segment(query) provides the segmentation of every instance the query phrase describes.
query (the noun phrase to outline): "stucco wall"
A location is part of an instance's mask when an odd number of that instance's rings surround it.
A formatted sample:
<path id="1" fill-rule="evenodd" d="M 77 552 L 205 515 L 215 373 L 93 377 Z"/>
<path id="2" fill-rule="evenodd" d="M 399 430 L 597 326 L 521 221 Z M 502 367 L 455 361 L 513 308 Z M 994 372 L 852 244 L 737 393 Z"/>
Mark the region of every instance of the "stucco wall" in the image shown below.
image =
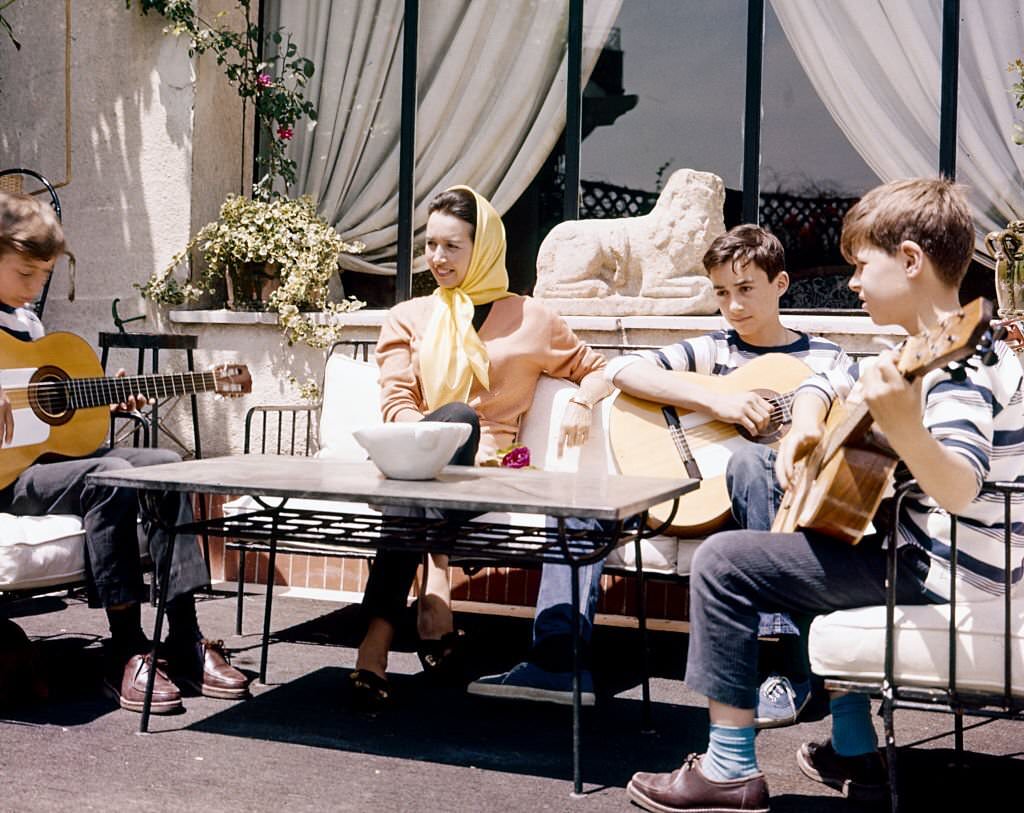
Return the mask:
<path id="1" fill-rule="evenodd" d="M 58 185 L 69 247 L 77 257 L 76 299 L 69 302 L 70 279 L 65 261 L 58 263 L 43 317 L 48 330 L 72 330 L 96 345 L 98 331 L 115 329 L 110 306 L 115 297 L 121 317 L 143 314 L 147 308 L 132 283 L 142 283 L 184 246 L 193 230 L 214 217 L 226 193 L 246 191 L 250 181 L 251 147 L 243 154 L 241 103 L 210 56 L 190 60 L 185 43 L 162 32 L 166 21 L 152 13 L 145 17 L 119 0 L 20 0 L 4 11 L 23 47 L 18 52 L 5 36 L 0 36 L 0 169 L 21 166 L 37 170 Z M 207 0 L 200 5 L 206 16 L 235 7 L 231 0 Z M 135 355 L 123 351 L 111 357 L 111 365 L 135 369 Z M 70 75 L 70 144 L 66 139 L 65 78 Z M 163 327 L 152 320 L 132 323 L 127 329 L 154 332 Z M 70 8 L 70 61 L 65 58 L 66 12 Z M 162 367 L 172 369 L 183 362 L 166 353 Z M 245 337 L 223 336 L 226 350 Z"/>
<path id="2" fill-rule="evenodd" d="M 71 1 L 71 177 L 66 178 L 64 89 L 65 77 L 65 3 L 51 2 L 16 2 L 6 13 L 24 47 L 18 53 L 6 43 L 0 44 L 0 74 L 3 78 L 3 115 L 0 119 L 0 150 L 3 166 L 27 166 L 65 185 L 60 191 L 68 243 L 78 260 L 76 301 L 68 302 L 69 276 L 62 263 L 55 275 L 44 316 L 48 329 L 68 329 L 95 341 L 97 330 L 114 328 L 110 312 L 112 298 L 121 297 L 123 314 L 141 313 L 141 303 L 131 283 L 142 281 L 188 240 L 191 204 L 191 148 L 194 98 L 193 69 L 184 46 L 162 34 L 160 18 L 126 11 L 123 4 L 97 0 Z"/>

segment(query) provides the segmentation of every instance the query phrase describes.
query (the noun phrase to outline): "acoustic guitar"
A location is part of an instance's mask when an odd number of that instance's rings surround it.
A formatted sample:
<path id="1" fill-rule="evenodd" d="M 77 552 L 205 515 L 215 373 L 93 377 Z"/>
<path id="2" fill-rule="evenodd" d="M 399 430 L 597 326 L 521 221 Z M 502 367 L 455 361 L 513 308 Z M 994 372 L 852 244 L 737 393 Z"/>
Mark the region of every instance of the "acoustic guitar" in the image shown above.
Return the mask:
<path id="1" fill-rule="evenodd" d="M 752 436 L 741 426 L 716 420 L 706 413 L 654 403 L 620 392 L 612 405 L 609 428 L 612 451 L 622 474 L 699 479 L 699 488 L 679 498 L 678 511 L 665 533 L 682 536 L 700 536 L 719 528 L 731 514 L 731 503 L 725 480 L 726 465 L 737 448 L 749 443 L 776 445 L 790 425 L 793 391 L 814 372 L 801 361 L 791 355 L 774 353 L 761 356 L 723 376 L 711 376 L 688 372 L 673 372 L 673 376 L 693 383 L 714 394 L 731 394 L 754 391 L 772 403 L 771 423 L 760 436 Z M 649 522 L 653 528 L 664 523 L 671 515 L 672 503 L 665 503 L 649 509 Z"/>
<path id="2" fill-rule="evenodd" d="M 872 443 L 868 432 L 873 420 L 866 405 L 862 402 L 846 409 L 836 403 L 831 411 L 840 413 L 838 419 L 832 415 L 822 440 L 807 456 L 797 463 L 792 486 L 787 491 L 773 525 L 773 531 L 790 532 L 800 529 L 814 530 L 855 545 L 864 535 L 884 496 L 897 463 L 894 453 Z M 990 327 L 993 306 L 980 297 L 932 329 L 908 338 L 900 347 L 897 368 L 909 381 L 931 371 L 987 349 L 976 345 Z"/>
<path id="3" fill-rule="evenodd" d="M 32 463 L 48 453 L 75 458 L 91 454 L 104 442 L 109 426 L 109 407 L 140 393 L 152 399 L 207 391 L 236 397 L 251 391 L 251 377 L 245 365 L 230 365 L 205 372 L 187 372 L 162 375 L 105 377 L 98 358 L 88 343 L 74 334 L 57 332 L 31 342 L 23 342 L 0 330 L 0 385 L 10 402 L 14 420 L 14 435 L 0 451 L 0 489 L 10 484 Z"/>

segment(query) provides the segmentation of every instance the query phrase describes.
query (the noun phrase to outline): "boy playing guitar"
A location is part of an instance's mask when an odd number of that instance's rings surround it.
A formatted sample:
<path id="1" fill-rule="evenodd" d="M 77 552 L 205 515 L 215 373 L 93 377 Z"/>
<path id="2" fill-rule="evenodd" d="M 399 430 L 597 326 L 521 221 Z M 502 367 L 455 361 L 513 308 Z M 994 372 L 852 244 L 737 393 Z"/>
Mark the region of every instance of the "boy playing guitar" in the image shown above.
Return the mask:
<path id="1" fill-rule="evenodd" d="M 699 548 L 692 564 L 687 685 L 708 697 L 711 728 L 708 753 L 688 758 L 680 769 L 669 774 L 635 773 L 626 791 L 645 810 L 768 810 L 768 789 L 754 752 L 754 709 L 757 698 L 756 659 L 758 612 L 787 612 L 803 616 L 885 603 L 885 558 L 882 534 L 869 535 L 854 546 L 806 529 L 790 533 L 737 531 L 715 534 Z M 978 497 L 985 481 L 1024 481 L 1024 403 L 1021 364 L 1004 342 L 995 342 L 991 367 L 976 363 L 952 373 L 939 367 L 912 381 L 902 373 L 908 360 L 887 352 L 874 363 L 851 367 L 849 382 L 857 381 L 847 403 L 860 401 L 904 467 L 897 475 L 917 480 L 898 519 L 899 575 L 896 587 L 898 603 L 921 604 L 948 601 L 950 572 L 948 539 L 950 514 L 960 515 L 958 590 L 971 594 L 1000 595 L 1004 579 L 1003 512 L 1001 504 Z M 846 214 L 842 239 L 843 254 L 856 267 L 850 285 L 876 324 L 898 324 L 909 333 L 944 337 L 965 319 L 957 292 L 973 252 L 974 230 L 964 195 L 949 180 L 915 180 L 891 182 L 869 192 Z M 804 743 L 796 754 L 799 767 L 809 777 L 857 798 L 880 798 L 886 793 L 886 778 L 865 694 L 832 698 L 832 737 L 827 743 Z M 776 470 L 783 487 L 794 482 L 797 463 L 823 438 L 823 419 L 835 393 L 835 385 L 819 375 L 795 397 L 792 428 L 780 446 Z M 1020 553 L 1010 567 L 1021 568 Z"/>
<path id="2" fill-rule="evenodd" d="M 629 397 L 630 408 L 642 415 L 637 399 L 656 405 L 645 407 L 661 422 L 660 411 L 684 410 L 701 414 L 755 437 L 780 429 L 779 406 L 752 389 L 711 386 L 734 371 L 739 379 L 750 366 L 777 364 L 783 377 L 795 366 L 799 369 L 793 387 L 813 372 L 844 371 L 851 363 L 844 351 L 833 342 L 787 329 L 779 320 L 779 301 L 789 284 L 782 244 L 775 236 L 754 224 L 739 225 L 713 240 L 702 260 L 729 328 L 652 351 L 643 351 L 610 360 L 605 374 Z M 571 629 L 569 567 L 544 565 L 530 660 L 503 674 L 482 678 L 469 685 L 469 693 L 512 698 L 571 702 L 568 658 Z M 767 725 L 791 724 L 810 695 L 809 675 L 801 667 L 796 629 L 786 618 L 764 616 L 762 634 L 780 637 L 779 656 L 790 675 L 767 677 L 758 716 Z M 639 436 L 627 437 L 620 447 L 612 424 L 612 439 L 616 457 L 624 473 L 669 476 L 692 476 L 715 481 L 723 488 L 730 472 L 691 469 L 700 460 L 689 460 L 685 471 L 678 456 L 674 461 L 676 469 L 659 468 L 658 458 L 677 454 L 664 422 L 645 445 Z M 719 527 L 731 512 L 742 527 L 769 529 L 781 494 L 755 504 L 734 491 L 732 501 L 714 499 L 711 510 L 698 510 L 712 519 L 706 528 L 692 529 L 691 536 Z M 775 450 L 741 440 L 742 450 L 729 460 L 730 469 L 742 457 L 741 467 L 770 472 Z M 593 621 L 601 562 L 586 568 L 581 594 L 589 597 L 584 629 Z M 758 382 L 757 387 L 782 390 L 779 377 Z M 676 522 L 692 521 L 695 510 L 680 508 Z M 631 469 L 619 452 L 628 451 L 636 463 Z M 583 682 L 589 684 L 590 674 L 584 673 Z M 785 687 L 778 695 L 772 687 Z"/>
<path id="3" fill-rule="evenodd" d="M 82 456 L 34 464 L 35 454 L 0 491 L 0 511 L 28 517 L 59 513 L 82 516 L 85 533 L 87 594 L 90 606 L 105 608 L 111 633 L 105 684 L 123 708 L 141 712 L 151 661 L 151 646 L 141 627 L 140 602 L 145 596 L 138 542 L 138 500 L 134 490 L 90 485 L 86 475 L 110 469 L 159 464 L 181 459 L 171 451 L 159 449 L 94 449 L 102 436 L 108 400 L 88 404 L 86 422 L 99 424 L 98 440 L 70 453 Z M 41 322 L 27 304 L 38 298 L 57 258 L 66 251 L 62 228 L 53 211 L 30 196 L 0 193 L 0 329 L 15 342 L 25 343 L 26 357 L 47 341 Z M 187 682 L 204 695 L 232 699 L 247 696 L 249 680 L 227 662 L 221 643 L 207 640 L 198 628 L 193 593 L 208 583 L 209 575 L 195 539 L 181 539 L 176 546 L 163 528 L 148 527 L 149 549 L 158 573 L 164 572 L 162 562 L 174 550 L 174 561 L 169 584 L 167 657 L 178 682 Z M 75 410 L 61 414 L 52 406 L 69 404 L 24 386 L 0 391 L 0 454 L 18 454 L 18 448 L 33 449 L 37 444 L 19 444 L 16 411 L 27 417 L 33 407 L 58 422 Z M 182 708 L 181 692 L 161 668 L 156 668 L 152 712 L 169 713 Z M 191 521 L 192 509 L 188 495 L 168 493 L 160 502 L 161 526 L 172 527 Z M 125 409 L 145 402 L 147 396 L 115 390 Z M 236 386 L 222 390 L 227 394 L 241 394 L 249 376 L 245 371 Z M 71 364 L 71 358 L 55 358 L 54 363 Z"/>

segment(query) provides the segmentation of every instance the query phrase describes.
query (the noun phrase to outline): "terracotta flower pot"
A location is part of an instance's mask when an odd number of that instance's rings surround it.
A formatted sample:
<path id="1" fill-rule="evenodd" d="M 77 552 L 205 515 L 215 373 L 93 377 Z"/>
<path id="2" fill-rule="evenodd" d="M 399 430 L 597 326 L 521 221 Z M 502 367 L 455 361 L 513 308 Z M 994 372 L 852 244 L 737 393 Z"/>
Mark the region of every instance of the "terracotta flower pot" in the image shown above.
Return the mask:
<path id="1" fill-rule="evenodd" d="M 263 263 L 249 262 L 229 270 L 226 276 L 228 309 L 239 311 L 267 311 L 270 294 L 281 286 L 280 269 L 276 263 Z"/>

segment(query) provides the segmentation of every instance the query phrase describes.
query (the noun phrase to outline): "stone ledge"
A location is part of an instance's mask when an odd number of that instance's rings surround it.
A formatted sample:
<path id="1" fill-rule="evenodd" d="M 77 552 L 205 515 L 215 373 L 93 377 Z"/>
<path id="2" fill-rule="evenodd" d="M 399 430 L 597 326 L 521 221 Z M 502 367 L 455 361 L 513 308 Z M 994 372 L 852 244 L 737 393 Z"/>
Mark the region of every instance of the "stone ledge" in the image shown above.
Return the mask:
<path id="1" fill-rule="evenodd" d="M 632 331 L 677 332 L 689 334 L 708 332 L 725 326 L 725 320 L 719 315 L 692 316 L 564 316 L 566 321 L 574 331 L 619 334 Z M 901 336 L 904 332 L 896 326 L 877 326 L 867 316 L 828 314 L 785 314 L 781 316 L 783 324 L 792 329 L 823 335 L 838 335 Z M 277 325 L 275 313 L 218 310 L 173 310 L 169 312 L 170 321 L 177 324 L 240 325 Z M 344 326 L 361 327 L 380 327 L 387 311 L 380 309 L 366 309 L 345 314 L 342 318 Z"/>

